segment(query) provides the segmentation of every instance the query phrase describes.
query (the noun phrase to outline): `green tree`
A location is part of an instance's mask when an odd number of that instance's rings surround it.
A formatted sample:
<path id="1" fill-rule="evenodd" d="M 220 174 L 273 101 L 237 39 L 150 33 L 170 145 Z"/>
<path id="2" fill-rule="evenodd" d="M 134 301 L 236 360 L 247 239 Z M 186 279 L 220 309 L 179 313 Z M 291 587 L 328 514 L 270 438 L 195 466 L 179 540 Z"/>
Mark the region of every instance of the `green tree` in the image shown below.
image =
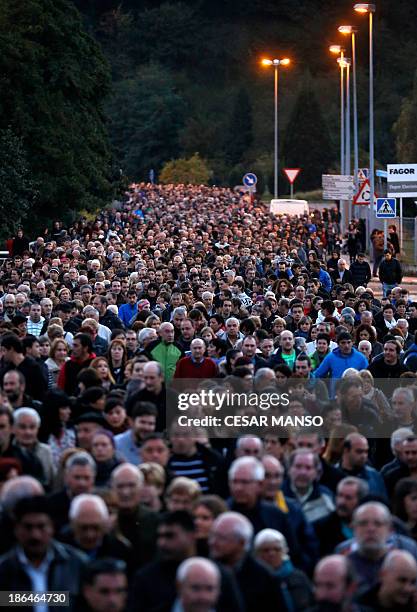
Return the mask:
<path id="1" fill-rule="evenodd" d="M 164 166 L 159 176 L 160 183 L 171 184 L 194 184 L 196 185 L 207 184 L 212 174 L 205 160 L 201 158 L 197 152 L 190 159 L 181 158 L 167 162 Z"/>
<path id="2" fill-rule="evenodd" d="M 2 221 L 0 228 L 0 237 L 5 238 L 16 232 L 19 226 L 26 222 L 35 201 L 35 191 L 33 182 L 30 175 L 29 165 L 21 138 L 17 137 L 10 128 L 0 129 L 0 213 Z"/>
<path id="3" fill-rule="evenodd" d="M 411 96 L 404 99 L 401 108 L 400 114 L 398 119 L 394 126 L 394 133 L 396 137 L 396 142 L 397 162 L 410 163 L 417 160 L 417 73 L 416 71 L 413 90 Z"/>
<path id="4" fill-rule="evenodd" d="M 176 91 L 174 82 L 169 72 L 155 64 L 139 68 L 136 77 L 117 83 L 114 88 L 114 93 L 107 106 L 107 112 L 111 118 L 110 133 L 115 153 L 124 173 L 133 179 L 144 178 L 151 167 L 158 171 L 165 161 L 179 156 L 178 134 L 183 125 L 185 112 L 185 103 Z"/>
<path id="5" fill-rule="evenodd" d="M 39 188 L 39 196 L 31 212 L 33 221 L 41 223 L 54 216 L 62 217 L 68 210 L 93 209 L 107 203 L 112 195 L 111 158 L 102 106 L 103 97 L 110 88 L 109 70 L 98 45 L 84 30 L 80 15 L 69 0 L 2 0 L 0 15 L 0 85 L 2 93 L 0 101 L 0 129 L 9 126 L 24 144 L 31 175 Z"/>
<path id="6" fill-rule="evenodd" d="M 243 159 L 246 152 L 251 146 L 253 142 L 253 133 L 252 110 L 251 103 L 246 89 L 242 87 L 237 92 L 228 130 L 228 136 L 225 142 L 225 158 L 233 165 L 240 163 Z"/>
<path id="7" fill-rule="evenodd" d="M 297 180 L 297 190 L 304 191 L 315 189 L 321 185 L 321 175 L 328 170 L 335 158 L 333 144 L 331 140 L 328 128 L 314 91 L 308 86 L 301 89 L 291 115 L 285 132 L 281 157 L 281 168 L 284 162 L 286 167 L 301 167 L 301 172 Z"/>

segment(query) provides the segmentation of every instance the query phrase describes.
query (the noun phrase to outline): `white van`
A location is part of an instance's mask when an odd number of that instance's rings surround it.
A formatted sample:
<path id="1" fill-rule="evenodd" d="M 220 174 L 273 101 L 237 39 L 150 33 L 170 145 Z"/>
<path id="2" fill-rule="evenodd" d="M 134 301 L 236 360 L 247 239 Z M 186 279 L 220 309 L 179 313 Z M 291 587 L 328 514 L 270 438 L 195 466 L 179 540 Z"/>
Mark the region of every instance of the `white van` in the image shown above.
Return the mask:
<path id="1" fill-rule="evenodd" d="M 281 215 L 281 214 L 302 216 L 309 213 L 309 208 L 307 200 L 289 199 L 271 199 L 270 210 L 271 214 Z"/>

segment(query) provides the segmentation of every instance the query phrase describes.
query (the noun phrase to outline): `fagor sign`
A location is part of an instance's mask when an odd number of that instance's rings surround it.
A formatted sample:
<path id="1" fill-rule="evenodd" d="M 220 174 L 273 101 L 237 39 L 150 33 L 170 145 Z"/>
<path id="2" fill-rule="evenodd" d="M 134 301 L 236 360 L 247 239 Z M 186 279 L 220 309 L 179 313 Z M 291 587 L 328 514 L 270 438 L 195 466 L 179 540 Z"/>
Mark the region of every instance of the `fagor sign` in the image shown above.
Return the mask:
<path id="1" fill-rule="evenodd" d="M 389 171 L 389 175 L 402 175 L 415 174 L 415 169 L 413 168 L 391 168 Z"/>
<path id="2" fill-rule="evenodd" d="M 389 164 L 387 167 L 387 193 L 388 197 L 417 197 L 417 164 Z"/>

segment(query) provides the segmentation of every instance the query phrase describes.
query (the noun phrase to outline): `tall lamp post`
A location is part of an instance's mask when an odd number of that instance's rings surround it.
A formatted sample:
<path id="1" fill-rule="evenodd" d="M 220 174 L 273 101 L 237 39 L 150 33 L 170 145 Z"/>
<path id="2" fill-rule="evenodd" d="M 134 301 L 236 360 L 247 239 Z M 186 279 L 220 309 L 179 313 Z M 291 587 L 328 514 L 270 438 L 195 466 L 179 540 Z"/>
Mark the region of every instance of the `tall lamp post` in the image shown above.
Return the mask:
<path id="1" fill-rule="evenodd" d="M 345 146 L 345 104 L 344 81 L 344 71 L 345 67 L 344 60 L 344 55 L 345 49 L 340 45 L 333 44 L 329 46 L 329 51 L 340 56 L 338 61 L 340 70 L 340 170 L 341 174 L 345 174 L 345 155 L 346 151 Z M 345 205 L 343 200 L 340 201 L 341 225 L 342 232 L 345 228 L 346 216 Z"/>
<path id="2" fill-rule="evenodd" d="M 356 192 L 358 191 L 359 185 L 358 169 L 359 167 L 358 136 L 358 125 L 357 102 L 357 88 L 356 65 L 356 36 L 357 28 L 350 25 L 343 25 L 338 28 L 339 32 L 345 35 L 351 35 L 352 55 L 352 69 L 353 91 L 353 136 L 354 144 L 353 142 L 354 156 L 354 181 Z"/>
<path id="3" fill-rule="evenodd" d="M 270 66 L 274 66 L 274 199 L 278 199 L 278 183 L 279 161 L 278 159 L 279 155 L 279 150 L 278 113 L 278 82 L 279 66 L 286 66 L 290 64 L 290 59 L 286 58 L 282 59 L 262 59 L 261 64 L 266 67 Z"/>
<path id="4" fill-rule="evenodd" d="M 356 3 L 353 8 L 359 14 L 369 14 L 369 162 L 370 184 L 370 205 L 368 209 L 367 224 L 367 237 L 369 242 L 371 230 L 371 220 L 373 212 L 375 185 L 374 160 L 374 98 L 373 75 L 373 14 L 376 9 L 375 4 L 363 3 Z M 384 245 L 386 249 L 387 238 L 385 234 Z"/>
<path id="5" fill-rule="evenodd" d="M 350 58 L 343 57 L 337 59 L 340 68 L 346 70 L 346 84 L 345 107 L 345 158 L 344 175 L 351 175 L 351 131 L 350 108 L 350 70 L 351 62 Z M 348 224 L 352 217 L 352 205 L 349 199 L 348 206 Z"/>

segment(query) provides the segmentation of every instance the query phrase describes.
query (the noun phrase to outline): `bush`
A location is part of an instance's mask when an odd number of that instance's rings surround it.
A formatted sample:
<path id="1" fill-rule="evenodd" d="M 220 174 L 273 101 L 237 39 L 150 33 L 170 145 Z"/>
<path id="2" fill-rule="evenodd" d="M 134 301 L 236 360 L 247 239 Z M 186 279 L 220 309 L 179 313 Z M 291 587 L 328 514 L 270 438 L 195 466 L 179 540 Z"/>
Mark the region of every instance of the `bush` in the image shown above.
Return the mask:
<path id="1" fill-rule="evenodd" d="M 159 182 L 166 184 L 192 184 L 199 185 L 208 183 L 212 175 L 212 173 L 208 166 L 206 161 L 200 157 L 198 153 L 195 153 L 190 159 L 181 158 L 167 162 L 163 167 L 159 176 Z"/>

